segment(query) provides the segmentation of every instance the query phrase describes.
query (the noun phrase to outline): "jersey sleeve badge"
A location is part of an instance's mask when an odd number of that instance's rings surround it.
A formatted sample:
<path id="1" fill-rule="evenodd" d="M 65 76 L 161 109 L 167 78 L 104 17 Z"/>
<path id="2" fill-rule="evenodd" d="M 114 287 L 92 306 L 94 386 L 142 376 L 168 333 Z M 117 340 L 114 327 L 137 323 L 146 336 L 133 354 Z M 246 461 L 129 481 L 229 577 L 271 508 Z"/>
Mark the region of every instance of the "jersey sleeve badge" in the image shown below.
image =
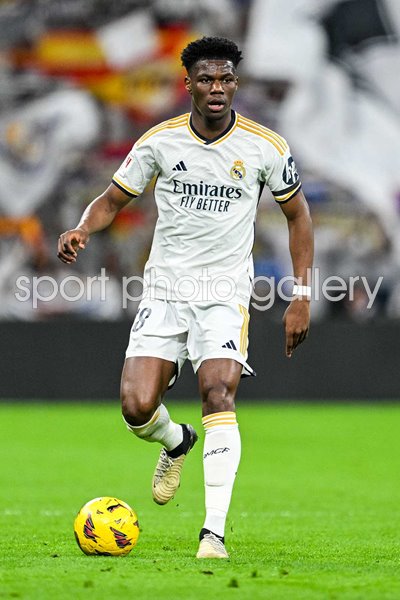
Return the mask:
<path id="1" fill-rule="evenodd" d="M 283 181 L 289 186 L 294 184 L 299 181 L 299 175 L 296 166 L 295 162 L 292 156 L 289 157 L 285 165 L 283 170 L 282 177 Z"/>

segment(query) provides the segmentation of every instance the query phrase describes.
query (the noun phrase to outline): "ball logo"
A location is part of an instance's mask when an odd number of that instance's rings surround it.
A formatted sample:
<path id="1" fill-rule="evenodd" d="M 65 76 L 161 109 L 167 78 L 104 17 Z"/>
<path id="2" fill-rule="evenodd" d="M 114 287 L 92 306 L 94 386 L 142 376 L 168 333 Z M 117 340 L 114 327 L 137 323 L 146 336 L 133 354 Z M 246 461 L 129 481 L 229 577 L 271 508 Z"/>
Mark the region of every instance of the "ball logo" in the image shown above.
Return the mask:
<path id="1" fill-rule="evenodd" d="M 96 542 L 98 537 L 94 532 L 95 528 L 91 514 L 89 514 L 84 524 L 83 529 L 83 533 L 85 537 L 86 538 L 92 540 Z"/>
<path id="2" fill-rule="evenodd" d="M 112 527 L 110 527 L 111 532 L 113 533 L 116 544 L 119 548 L 124 548 L 132 545 L 132 539 L 129 539 L 127 535 L 124 533 Z"/>
<path id="3" fill-rule="evenodd" d="M 299 179 L 299 177 L 294 159 L 290 156 L 284 168 L 283 173 L 283 179 L 286 184 L 291 185 L 296 183 Z"/>
<path id="4" fill-rule="evenodd" d="M 122 504 L 118 503 L 116 504 L 112 504 L 114 505 L 107 506 L 107 511 L 112 513 L 115 510 L 120 507 L 123 508 L 125 508 Z"/>
<path id="5" fill-rule="evenodd" d="M 236 180 L 242 180 L 246 175 L 246 170 L 244 166 L 244 162 L 241 160 L 235 160 L 230 172 L 231 177 Z"/>

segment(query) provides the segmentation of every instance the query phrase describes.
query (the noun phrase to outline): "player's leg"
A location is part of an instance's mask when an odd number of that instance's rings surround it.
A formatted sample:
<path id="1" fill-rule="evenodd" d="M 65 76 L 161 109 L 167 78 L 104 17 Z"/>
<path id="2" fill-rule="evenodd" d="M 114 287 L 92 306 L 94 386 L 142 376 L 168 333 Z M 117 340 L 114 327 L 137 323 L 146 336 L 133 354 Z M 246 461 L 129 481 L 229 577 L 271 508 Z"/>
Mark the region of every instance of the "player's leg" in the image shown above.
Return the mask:
<path id="1" fill-rule="evenodd" d="M 180 477 L 184 459 L 198 437 L 190 425 L 178 424 L 172 421 L 162 399 L 166 391 L 179 374 L 179 370 L 187 356 L 185 327 L 180 323 L 173 304 L 165 301 L 145 299 L 140 305 L 134 322 L 131 329 L 125 364 L 122 376 L 121 390 L 123 415 L 129 430 L 140 438 L 152 442 L 158 442 L 163 445 L 153 478 L 152 485 L 153 499 L 160 504 L 165 504 L 173 497 L 180 482 Z"/>
<path id="2" fill-rule="evenodd" d="M 205 430 L 204 456 L 203 460 L 205 481 L 206 509 L 206 518 L 200 535 L 201 539 L 198 558 L 209 557 L 224 558 L 228 556 L 224 546 L 224 528 L 236 473 L 240 458 L 240 437 L 236 417 L 234 399 L 241 375 L 251 375 L 255 373 L 247 363 L 248 331 L 249 315 L 246 308 L 242 304 L 222 302 L 192 305 L 193 318 L 188 334 L 188 352 L 194 368 L 198 374 L 203 406 L 203 423 Z"/>
<path id="3" fill-rule="evenodd" d="M 161 408 L 161 401 L 175 372 L 175 363 L 157 357 L 139 356 L 126 358 L 121 379 L 121 397 L 123 417 L 129 429 L 139 437 L 152 441 L 157 441 L 164 444 L 167 448 L 174 447 L 183 440 L 180 426 L 165 417 L 165 407 Z"/>
<path id="4" fill-rule="evenodd" d="M 197 435 L 192 426 L 188 424 L 177 424 L 171 419 L 167 409 L 161 400 L 175 374 L 176 366 L 173 362 L 155 357 L 144 357 L 136 356 L 126 358 L 121 380 L 121 396 L 123 417 L 128 429 L 138 437 L 149 442 L 157 442 L 163 445 L 153 477 L 152 484 L 153 499 L 159 504 L 165 504 L 173 497 L 180 483 L 181 472 L 185 458 L 197 439 Z"/>
<path id="5" fill-rule="evenodd" d="M 234 482 L 240 459 L 241 446 L 240 437 L 235 410 L 235 397 L 242 371 L 242 365 L 235 360 L 227 358 L 216 358 L 203 361 L 197 372 L 202 402 L 203 423 L 205 431 L 205 436 L 203 460 L 204 470 L 206 515 L 203 527 L 200 533 L 200 545 L 197 558 L 228 558 L 224 543 L 225 524 L 231 498 Z"/>

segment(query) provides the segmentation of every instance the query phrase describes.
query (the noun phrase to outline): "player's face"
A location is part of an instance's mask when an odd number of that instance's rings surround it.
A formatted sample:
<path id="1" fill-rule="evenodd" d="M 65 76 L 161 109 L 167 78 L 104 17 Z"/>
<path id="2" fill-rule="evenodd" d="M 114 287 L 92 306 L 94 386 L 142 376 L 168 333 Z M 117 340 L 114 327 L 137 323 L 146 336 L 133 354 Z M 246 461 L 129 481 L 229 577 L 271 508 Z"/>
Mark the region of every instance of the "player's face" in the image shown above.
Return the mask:
<path id="1" fill-rule="evenodd" d="M 230 110 L 233 98 L 238 86 L 238 80 L 232 62 L 227 60 L 219 60 L 214 59 L 198 61 L 192 68 L 189 76 L 185 78 L 186 89 L 192 96 L 193 105 L 202 116 L 208 119 L 218 120 L 226 115 Z"/>

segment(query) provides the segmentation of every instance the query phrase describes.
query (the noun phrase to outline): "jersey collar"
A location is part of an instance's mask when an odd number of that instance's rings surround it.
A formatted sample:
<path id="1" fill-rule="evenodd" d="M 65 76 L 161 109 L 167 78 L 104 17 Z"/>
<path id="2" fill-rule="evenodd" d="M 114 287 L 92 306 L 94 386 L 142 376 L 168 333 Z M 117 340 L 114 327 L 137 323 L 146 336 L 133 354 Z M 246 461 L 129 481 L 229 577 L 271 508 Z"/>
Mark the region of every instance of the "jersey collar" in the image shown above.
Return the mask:
<path id="1" fill-rule="evenodd" d="M 192 120 L 192 115 L 190 114 L 187 125 L 190 133 L 196 140 L 205 145 L 214 145 L 221 142 L 225 139 L 232 133 L 236 126 L 237 122 L 237 113 L 233 110 L 231 110 L 231 120 L 227 128 L 216 137 L 211 139 L 206 138 L 202 135 L 194 128 Z"/>

